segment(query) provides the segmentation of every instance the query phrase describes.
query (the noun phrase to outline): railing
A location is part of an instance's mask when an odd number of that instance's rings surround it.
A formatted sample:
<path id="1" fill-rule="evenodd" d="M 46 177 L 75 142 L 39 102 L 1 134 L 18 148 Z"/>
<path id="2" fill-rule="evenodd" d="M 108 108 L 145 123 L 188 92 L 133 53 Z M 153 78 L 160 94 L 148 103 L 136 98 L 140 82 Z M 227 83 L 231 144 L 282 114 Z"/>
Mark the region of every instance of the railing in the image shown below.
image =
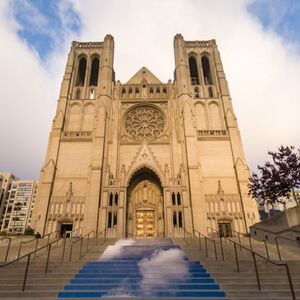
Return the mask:
<path id="1" fill-rule="evenodd" d="M 201 242 L 201 236 L 205 239 L 205 243 L 206 257 L 209 257 L 208 252 L 208 246 L 207 241 L 212 242 L 214 246 L 215 258 L 217 262 L 217 253 L 215 241 L 212 239 L 210 239 L 203 234 L 196 230 L 193 230 L 193 233 L 188 232 L 184 227 L 183 229 L 184 233 L 184 237 L 189 243 L 189 237 L 191 238 L 191 242 L 193 242 L 193 238 L 197 239 L 197 236 L 195 235 L 195 231 L 198 235 L 199 248 L 200 250 L 202 249 Z"/>
<path id="2" fill-rule="evenodd" d="M 240 270 L 238 258 L 237 245 L 241 247 L 252 254 L 253 262 L 254 265 L 257 282 L 258 289 L 261 290 L 261 284 L 257 265 L 256 256 L 276 266 L 282 267 L 285 266 L 287 276 L 293 300 L 296 300 L 296 297 L 293 285 L 289 268 L 288 264 L 284 262 L 276 262 L 269 259 L 253 251 L 242 245 L 241 245 L 227 237 L 223 237 L 226 239 L 232 243 L 233 243 L 234 247 L 236 262 L 237 267 L 237 271 L 240 272 Z"/>
<path id="3" fill-rule="evenodd" d="M 76 229 L 72 229 L 74 230 L 67 232 L 70 234 L 70 238 L 72 238 L 74 232 L 74 234 L 77 232 L 81 232 L 79 231 L 83 228 L 81 227 L 80 227 Z M 64 237 L 68 238 L 66 235 L 66 233 L 64 233 L 63 236 Z"/>
<path id="4" fill-rule="evenodd" d="M 65 250 L 66 246 L 67 238 L 70 238 L 71 240 L 73 233 L 77 232 L 81 230 L 81 227 L 78 228 L 73 230 L 69 232 L 70 236 L 71 237 L 67 237 L 65 232 L 62 237 L 63 239 L 62 255 L 61 262 L 65 261 L 64 260 L 65 254 Z"/>
<path id="5" fill-rule="evenodd" d="M 17 259 L 20 259 L 21 252 L 22 246 L 23 244 L 27 244 L 31 242 L 35 241 L 35 250 L 39 249 L 38 248 L 38 246 L 40 238 L 36 238 L 26 241 L 21 241 L 19 247 L 18 252 Z M 47 234 L 43 236 L 43 238 L 47 237 L 48 241 L 47 239 L 47 244 L 49 244 L 50 238 L 51 235 L 55 233 L 56 234 L 60 232 L 58 231 L 54 231 L 52 232 Z M 35 251 L 35 255 L 36 257 L 36 253 Z"/>
<path id="6" fill-rule="evenodd" d="M 285 266 L 287 276 L 293 300 L 296 300 L 296 297 L 293 285 L 289 268 L 287 263 L 283 262 L 277 262 L 270 260 L 270 258 L 257 253 L 251 249 L 248 248 L 243 245 L 236 242 L 225 236 L 223 236 L 224 239 L 229 241 L 229 242 L 233 243 L 235 256 L 237 271 L 238 272 L 240 272 L 240 268 L 239 264 L 237 247 L 238 247 L 242 248 L 251 253 L 253 261 L 257 283 L 258 289 L 261 290 L 261 284 L 257 265 L 256 256 L 272 264 L 280 267 Z M 209 229 L 210 227 L 213 231 L 220 233 L 215 229 L 213 228 L 208 226 Z M 219 234 L 221 245 L 222 245 L 222 239 L 222 238 Z M 223 246 L 222 246 L 221 247 L 222 254 L 223 252 Z"/>
<path id="7" fill-rule="evenodd" d="M 241 238 L 241 236 L 248 238 L 249 244 L 250 249 L 253 250 L 252 240 L 253 240 L 264 243 L 264 245 L 266 253 L 267 258 L 270 259 L 269 252 L 269 251 L 266 240 L 263 241 L 257 240 L 252 237 L 251 238 L 251 234 L 247 234 L 236 231 L 232 229 L 231 230 L 231 235 L 233 236 L 232 232 L 237 233 L 238 235 L 239 244 L 242 245 Z M 207 228 L 216 233 L 220 239 L 220 244 L 222 255 L 223 258 L 223 252 L 222 235 L 220 235 L 220 232 L 214 228 L 207 226 Z M 242 250 L 242 247 L 240 247 L 240 250 Z M 224 237 L 226 237 L 225 235 Z"/>
<path id="8" fill-rule="evenodd" d="M 4 262 L 7 262 L 7 260 L 11 244 L 11 238 L 9 237 L 2 237 L 1 239 L 0 237 L 0 241 L 7 239 L 8 241 L 7 249 L 6 250 Z"/>
<path id="9" fill-rule="evenodd" d="M 39 251 L 45 248 L 48 248 L 46 263 L 45 268 L 45 273 L 49 272 L 48 271 L 50 254 L 51 252 L 51 248 L 52 244 L 57 243 L 61 239 L 57 239 L 43 246 L 38 249 L 36 249 L 22 256 L 18 257 L 17 258 L 2 265 L 0 265 L 1 269 L 3 267 L 5 267 L 18 261 L 22 259 L 27 257 L 27 259 L 24 276 L 22 287 L 22 291 L 24 291 L 26 286 L 27 279 L 30 262 L 31 256 L 32 254 L 36 254 Z"/>
<path id="10" fill-rule="evenodd" d="M 98 235 L 100 239 L 101 238 L 103 237 L 104 239 L 101 245 L 103 245 L 106 241 L 107 237 L 106 232 L 107 229 L 106 228 L 104 229 L 100 232 L 96 234 L 96 245 L 98 244 L 97 239 Z"/>
<path id="11" fill-rule="evenodd" d="M 299 246 L 299 241 L 295 240 L 282 236 L 276 236 L 275 239 L 275 241 L 277 249 L 279 260 L 283 260 L 282 259 L 279 247 L 278 239 L 282 239 L 286 240 L 291 241 L 298 244 Z"/>
<path id="12" fill-rule="evenodd" d="M 201 251 L 201 236 L 204 237 L 206 251 L 206 255 L 208 258 L 208 248 L 207 241 L 211 242 L 214 245 L 215 259 L 217 262 L 217 255 L 216 244 L 214 240 L 209 238 L 203 234 L 198 231 L 194 229 L 194 233 L 195 231 L 198 235 L 199 248 Z"/>
<path id="13" fill-rule="evenodd" d="M 80 249 L 79 254 L 79 258 L 80 260 L 82 256 L 81 254 L 82 252 L 83 240 L 86 236 L 87 238 L 87 247 L 86 251 L 88 251 L 89 247 L 89 239 L 91 234 L 93 233 L 94 237 L 95 235 L 95 231 L 93 231 L 95 230 L 91 231 L 85 235 L 76 240 L 71 242 L 70 252 L 69 259 L 70 263 L 72 259 L 73 245 L 79 242 L 80 240 Z"/>

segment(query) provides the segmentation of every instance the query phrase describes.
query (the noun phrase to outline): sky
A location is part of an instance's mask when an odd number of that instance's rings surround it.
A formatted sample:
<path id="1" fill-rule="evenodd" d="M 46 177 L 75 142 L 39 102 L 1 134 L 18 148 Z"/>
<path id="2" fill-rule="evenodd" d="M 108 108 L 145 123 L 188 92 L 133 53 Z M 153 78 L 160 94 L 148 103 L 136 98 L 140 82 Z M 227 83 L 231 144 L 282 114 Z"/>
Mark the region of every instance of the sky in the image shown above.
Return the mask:
<path id="1" fill-rule="evenodd" d="M 71 41 L 102 41 L 107 33 L 112 34 L 115 40 L 115 50 L 114 67 L 117 79 L 124 83 L 143 66 L 147 66 L 163 83 L 173 78 L 174 65 L 173 38 L 176 33 L 181 33 L 185 40 L 197 40 L 216 39 L 229 85 L 235 114 L 238 120 L 247 161 L 251 170 L 255 172 L 257 164 L 262 164 L 268 159 L 267 150 L 275 150 L 281 145 L 293 145 L 300 149 L 300 0 L 294 0 L 105 0 L 0 0 L 0 34 L 1 40 L 0 55 L 1 103 L 0 126 L 0 171 L 13 173 L 21 179 L 38 179 L 40 170 L 44 162 L 49 134 L 54 116 L 67 57 Z"/>

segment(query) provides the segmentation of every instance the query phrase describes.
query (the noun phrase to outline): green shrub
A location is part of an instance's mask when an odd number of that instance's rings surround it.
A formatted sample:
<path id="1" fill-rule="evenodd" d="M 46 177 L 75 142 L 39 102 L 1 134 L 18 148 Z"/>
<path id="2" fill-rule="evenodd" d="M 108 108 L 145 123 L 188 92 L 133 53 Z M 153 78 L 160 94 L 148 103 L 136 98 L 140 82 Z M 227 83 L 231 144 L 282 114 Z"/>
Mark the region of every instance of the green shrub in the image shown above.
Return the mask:
<path id="1" fill-rule="evenodd" d="M 24 232 L 24 235 L 33 235 L 34 233 L 34 229 L 30 228 L 32 227 L 27 227 Z"/>

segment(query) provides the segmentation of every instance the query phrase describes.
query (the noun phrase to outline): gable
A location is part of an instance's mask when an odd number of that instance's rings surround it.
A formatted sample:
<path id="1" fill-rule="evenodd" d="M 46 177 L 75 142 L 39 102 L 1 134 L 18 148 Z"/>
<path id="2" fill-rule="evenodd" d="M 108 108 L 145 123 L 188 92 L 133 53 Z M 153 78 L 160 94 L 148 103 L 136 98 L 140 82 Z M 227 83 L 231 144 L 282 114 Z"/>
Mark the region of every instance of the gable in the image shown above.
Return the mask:
<path id="1" fill-rule="evenodd" d="M 132 77 L 131 78 L 127 83 L 128 84 L 139 84 L 144 80 L 146 80 L 148 84 L 162 84 L 162 82 L 150 71 L 145 67 L 143 67 Z"/>

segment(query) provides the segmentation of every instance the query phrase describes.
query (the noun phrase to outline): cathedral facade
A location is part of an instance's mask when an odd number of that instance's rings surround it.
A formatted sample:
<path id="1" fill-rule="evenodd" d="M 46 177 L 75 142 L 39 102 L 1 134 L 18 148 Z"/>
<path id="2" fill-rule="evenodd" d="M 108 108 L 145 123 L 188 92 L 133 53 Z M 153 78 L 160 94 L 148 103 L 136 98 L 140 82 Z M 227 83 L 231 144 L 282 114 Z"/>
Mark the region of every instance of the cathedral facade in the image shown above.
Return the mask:
<path id="1" fill-rule="evenodd" d="M 33 228 L 41 233 L 77 231 L 84 234 L 94 230 L 98 234 L 114 237 L 178 237 L 194 230 L 207 234 L 213 228 L 227 235 L 231 229 L 245 233 L 248 227 L 259 220 L 256 201 L 248 196 L 248 182 L 249 172 L 243 151 L 242 143 L 219 52 L 215 40 L 203 41 L 186 41 L 178 33 L 174 38 L 175 67 L 174 80 L 163 83 L 144 66 L 126 84 L 116 80 L 113 67 L 114 53 L 114 38 L 108 34 L 102 42 L 73 42 L 68 58 L 48 145 L 45 162 L 41 170 L 39 186 L 32 224 Z"/>

